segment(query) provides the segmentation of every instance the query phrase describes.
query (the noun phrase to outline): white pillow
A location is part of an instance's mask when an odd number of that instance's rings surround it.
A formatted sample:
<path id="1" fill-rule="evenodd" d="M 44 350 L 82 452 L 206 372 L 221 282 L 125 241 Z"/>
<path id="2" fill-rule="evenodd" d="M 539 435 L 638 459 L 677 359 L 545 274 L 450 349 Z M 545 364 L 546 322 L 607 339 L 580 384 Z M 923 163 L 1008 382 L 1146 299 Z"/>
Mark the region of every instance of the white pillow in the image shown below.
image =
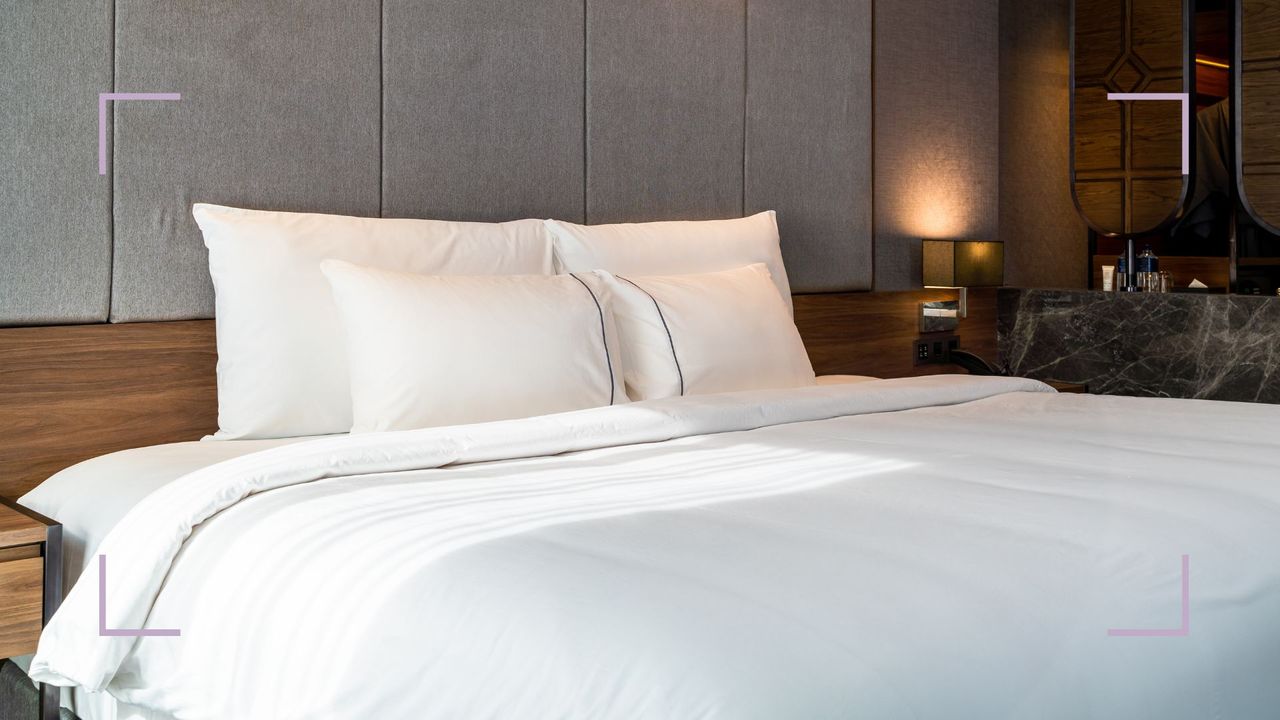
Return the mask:
<path id="1" fill-rule="evenodd" d="M 380 267 L 435 274 L 476 275 L 550 274 L 553 269 L 551 242 L 540 221 L 528 220 L 497 224 L 366 218 L 246 210 L 196 203 L 192 212 L 204 235 L 216 297 L 218 364 L 219 428 L 216 439 L 269 438 L 348 432 L 352 424 L 347 363 L 336 306 L 319 267 L 321 259 L 334 258 Z"/>
<path id="2" fill-rule="evenodd" d="M 806 386 L 815 384 L 815 375 L 797 329 L 763 263 L 738 269 L 705 274 L 639 277 L 605 274 L 614 294 L 614 309 L 623 348 L 626 387 L 632 400 L 648 400 L 682 395 Z"/>
<path id="3" fill-rule="evenodd" d="M 733 269 L 756 263 L 766 264 L 789 313 L 792 307 L 791 293 L 780 249 L 779 233 L 774 212 L 769 211 L 739 219 L 703 221 L 682 221 L 584 226 L 548 219 L 546 225 L 554 240 L 557 266 L 563 272 L 581 272 L 600 269 L 615 273 L 643 276 L 700 273 Z"/>
<path id="4" fill-rule="evenodd" d="M 354 422 L 351 432 L 399 430 L 527 417 L 627 402 L 608 285 L 596 273 L 550 276 L 478 277 L 429 276 L 383 271 L 328 259 L 320 266 L 329 280 L 346 328 Z"/>

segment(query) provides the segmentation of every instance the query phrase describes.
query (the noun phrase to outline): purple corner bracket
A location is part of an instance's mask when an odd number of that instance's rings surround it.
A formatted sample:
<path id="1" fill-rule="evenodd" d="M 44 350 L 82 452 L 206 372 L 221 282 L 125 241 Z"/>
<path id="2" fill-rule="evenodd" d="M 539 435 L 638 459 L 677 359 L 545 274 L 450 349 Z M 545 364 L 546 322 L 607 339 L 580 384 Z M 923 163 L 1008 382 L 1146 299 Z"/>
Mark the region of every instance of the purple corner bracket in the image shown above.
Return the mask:
<path id="1" fill-rule="evenodd" d="M 1108 93 L 1107 98 L 1113 101 L 1181 101 L 1182 115 L 1182 175 L 1190 175 L 1190 97 L 1188 93 Z"/>
<path id="2" fill-rule="evenodd" d="M 98 555 L 99 567 L 99 635 L 106 637 L 153 637 L 162 636 L 167 637 L 180 636 L 181 632 L 177 629 L 109 629 L 106 625 L 106 577 L 107 567 L 105 555 Z"/>
<path id="3" fill-rule="evenodd" d="M 107 175 L 107 167 L 106 110 L 108 101 L 135 100 L 175 101 L 181 99 L 181 95 L 177 93 L 100 93 L 98 97 L 98 127 L 99 175 Z"/>
<path id="4" fill-rule="evenodd" d="M 1117 637 L 1188 637 L 1190 626 L 1189 591 L 1189 555 L 1182 555 L 1181 598 L 1181 627 L 1172 629 L 1111 629 L 1107 631 L 1108 636 Z"/>

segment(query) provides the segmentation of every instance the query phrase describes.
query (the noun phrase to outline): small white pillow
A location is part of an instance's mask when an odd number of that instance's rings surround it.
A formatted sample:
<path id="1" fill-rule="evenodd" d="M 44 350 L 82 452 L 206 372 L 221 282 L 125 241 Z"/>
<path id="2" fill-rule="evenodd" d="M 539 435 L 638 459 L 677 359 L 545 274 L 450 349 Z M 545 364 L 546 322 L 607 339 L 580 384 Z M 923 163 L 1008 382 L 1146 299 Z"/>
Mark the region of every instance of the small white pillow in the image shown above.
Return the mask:
<path id="1" fill-rule="evenodd" d="M 429 276 L 378 270 L 329 259 L 320 265 L 329 280 L 342 317 L 350 369 L 354 432 L 400 430 L 518 418 L 625 403 L 621 365 L 608 285 L 597 273 L 550 276 L 472 277 Z"/>
<path id="2" fill-rule="evenodd" d="M 649 400 L 683 395 L 807 386 L 815 384 L 815 376 L 801 338 L 763 263 L 738 269 L 705 274 L 639 277 L 606 274 L 614 296 L 614 309 L 621 338 L 627 390 L 632 400 Z"/>
<path id="3" fill-rule="evenodd" d="M 527 220 L 504 223 L 469 223 L 426 220 L 363 218 L 303 213 L 267 212 L 196 203 L 192 212 L 204 235 L 216 297 L 219 423 L 216 439 L 245 439 L 317 435 L 347 432 L 352 424 L 347 363 L 336 306 L 319 267 L 322 259 L 335 258 L 371 266 L 434 274 L 461 275 L 551 274 L 553 267 L 551 241 L 540 220 Z"/>
<path id="4" fill-rule="evenodd" d="M 765 263 L 788 311 L 792 308 L 791 293 L 780 249 L 779 233 L 774 211 L 767 211 L 741 219 L 701 221 L 680 221 L 586 226 L 548 219 L 546 225 L 554 240 L 557 266 L 563 272 L 582 272 L 599 269 L 626 275 L 644 276 L 701 273 L 734 269 L 756 263 Z"/>

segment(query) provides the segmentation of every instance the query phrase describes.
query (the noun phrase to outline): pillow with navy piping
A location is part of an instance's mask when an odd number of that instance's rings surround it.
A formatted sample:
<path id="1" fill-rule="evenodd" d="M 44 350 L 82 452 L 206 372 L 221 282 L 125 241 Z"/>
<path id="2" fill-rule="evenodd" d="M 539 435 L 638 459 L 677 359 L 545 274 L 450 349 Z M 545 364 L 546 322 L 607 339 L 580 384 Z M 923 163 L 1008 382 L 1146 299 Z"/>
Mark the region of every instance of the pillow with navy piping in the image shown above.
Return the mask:
<path id="1" fill-rule="evenodd" d="M 512 419 L 626 403 L 618 339 L 611 306 L 611 290 L 599 274 L 590 272 L 555 276 L 428 276 L 363 267 L 336 260 L 324 260 L 320 268 L 330 283 L 344 329 L 350 374 L 354 432 L 391 431 Z"/>
<path id="2" fill-rule="evenodd" d="M 636 276 L 601 272 L 612 292 L 614 312 L 620 338 L 626 389 L 631 400 L 649 400 L 684 395 L 808 386 L 815 383 L 815 374 L 790 312 L 777 290 L 766 264 L 759 263 L 733 270 L 688 275 Z"/>

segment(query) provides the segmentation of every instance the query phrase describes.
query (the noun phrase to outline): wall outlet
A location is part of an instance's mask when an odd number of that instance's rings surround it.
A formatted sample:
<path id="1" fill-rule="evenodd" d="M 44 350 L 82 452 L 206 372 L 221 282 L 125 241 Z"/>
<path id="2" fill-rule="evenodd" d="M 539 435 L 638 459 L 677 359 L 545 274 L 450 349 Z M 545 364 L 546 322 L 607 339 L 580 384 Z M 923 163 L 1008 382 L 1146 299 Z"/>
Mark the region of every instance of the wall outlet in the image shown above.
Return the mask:
<path id="1" fill-rule="evenodd" d="M 917 366 L 929 364 L 946 364 L 950 362 L 950 352 L 959 349 L 960 345 L 959 337 L 953 336 L 944 336 L 937 338 L 918 338 L 913 344 L 913 365 Z"/>
<path id="2" fill-rule="evenodd" d="M 931 352 L 931 345 L 929 341 L 923 341 L 917 340 L 915 344 L 915 351 L 913 364 L 917 366 L 930 363 L 932 355 Z"/>

